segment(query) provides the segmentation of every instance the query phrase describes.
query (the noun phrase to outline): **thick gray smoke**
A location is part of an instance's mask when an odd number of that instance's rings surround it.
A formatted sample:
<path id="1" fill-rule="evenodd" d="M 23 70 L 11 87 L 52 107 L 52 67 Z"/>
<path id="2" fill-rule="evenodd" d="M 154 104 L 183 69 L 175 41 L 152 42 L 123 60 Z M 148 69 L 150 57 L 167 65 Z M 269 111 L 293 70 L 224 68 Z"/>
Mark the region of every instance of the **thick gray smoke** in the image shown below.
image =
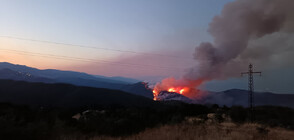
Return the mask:
<path id="1" fill-rule="evenodd" d="M 214 17 L 209 27 L 209 32 L 214 39 L 213 43 L 208 42 L 204 42 L 197 46 L 195 52 L 194 57 L 197 61 L 196 66 L 189 71 L 185 78 L 190 80 L 201 79 L 209 80 L 216 79 L 220 79 L 239 75 L 240 71 L 246 70 L 249 62 L 262 64 L 266 68 L 266 64 L 270 64 L 271 57 L 275 56 L 275 57 L 286 52 L 293 52 L 288 56 L 293 59 L 294 50 L 292 46 L 294 37 L 293 32 L 294 22 L 294 0 L 236 0 L 225 5 L 220 15 Z"/>

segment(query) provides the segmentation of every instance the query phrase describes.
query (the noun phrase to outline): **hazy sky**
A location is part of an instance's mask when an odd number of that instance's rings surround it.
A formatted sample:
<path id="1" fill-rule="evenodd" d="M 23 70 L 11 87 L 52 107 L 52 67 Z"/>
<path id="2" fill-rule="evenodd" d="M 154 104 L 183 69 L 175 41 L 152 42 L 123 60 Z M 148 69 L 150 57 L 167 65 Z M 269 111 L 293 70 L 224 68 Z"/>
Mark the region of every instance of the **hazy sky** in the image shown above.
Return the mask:
<path id="1" fill-rule="evenodd" d="M 207 31 L 209 24 L 214 16 L 219 14 L 225 4 L 234 0 L 24 0 L 1 0 L 0 11 L 0 54 L 0 61 L 4 61 L 44 69 L 57 69 L 79 71 L 93 74 L 109 76 L 123 76 L 135 78 L 148 79 L 156 77 L 160 78 L 170 76 L 180 77 L 194 62 L 192 56 L 196 46 L 203 41 L 211 41 L 212 39 Z M 13 37 L 64 43 L 69 44 L 81 45 L 86 47 L 22 40 L 2 36 L 9 36 Z M 236 87 L 245 88 L 248 86 L 241 86 L 238 83 Z M 288 91 L 294 91 L 294 89 Z"/>
<path id="2" fill-rule="evenodd" d="M 97 60 L 101 64 L 90 62 L 72 61 L 48 58 L 33 57 L 26 55 L 17 55 L 13 52 L 1 51 L 3 61 L 7 61 L 42 68 L 54 68 L 83 71 L 95 74 L 99 74 L 111 76 L 119 75 L 126 76 L 130 76 L 128 71 L 136 71 L 131 76 L 161 75 L 166 74 L 165 69 L 156 67 L 163 67 L 180 68 L 190 65 L 192 61 L 186 58 L 192 58 L 192 52 L 197 44 L 201 41 L 211 39 L 206 31 L 209 23 L 215 14 L 219 14 L 224 4 L 230 0 L 212 0 L 208 1 L 198 0 L 94 0 L 25 0 L 2 0 L 0 7 L 0 36 L 8 36 L 73 44 L 102 48 L 139 52 L 141 53 L 128 53 L 116 51 L 108 51 L 101 49 L 91 49 L 72 46 L 60 45 L 3 38 L 1 38 L 1 48 L 7 49 L 46 54 L 51 54 Z M 103 63 L 98 60 L 105 60 L 113 62 L 155 65 L 155 67 L 144 67 L 144 72 L 138 72 L 138 66 L 134 65 L 134 70 L 127 66 L 116 66 L 112 63 Z M 177 56 L 185 58 L 169 57 L 154 55 L 137 56 L 143 53 L 147 53 Z M 175 70 L 169 68 L 169 74 L 173 75 Z M 133 60 L 135 56 L 137 60 Z"/>

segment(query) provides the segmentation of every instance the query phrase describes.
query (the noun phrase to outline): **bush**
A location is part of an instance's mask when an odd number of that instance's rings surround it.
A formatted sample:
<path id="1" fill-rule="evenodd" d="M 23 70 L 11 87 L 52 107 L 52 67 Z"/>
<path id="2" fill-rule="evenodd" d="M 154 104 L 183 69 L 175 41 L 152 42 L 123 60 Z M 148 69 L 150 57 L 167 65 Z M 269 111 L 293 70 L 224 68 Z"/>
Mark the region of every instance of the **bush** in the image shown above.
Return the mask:
<path id="1" fill-rule="evenodd" d="M 230 116 L 233 122 L 239 123 L 243 123 L 247 120 L 248 114 L 246 109 L 241 106 L 234 106 L 230 109 L 229 113 L 229 117 Z"/>

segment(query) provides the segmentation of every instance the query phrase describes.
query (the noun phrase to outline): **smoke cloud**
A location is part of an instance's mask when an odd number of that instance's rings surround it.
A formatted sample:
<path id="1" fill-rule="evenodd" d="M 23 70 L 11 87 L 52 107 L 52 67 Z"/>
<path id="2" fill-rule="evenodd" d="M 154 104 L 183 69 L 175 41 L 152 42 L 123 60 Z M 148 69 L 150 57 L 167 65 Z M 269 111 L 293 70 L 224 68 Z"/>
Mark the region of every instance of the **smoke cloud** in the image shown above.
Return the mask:
<path id="1" fill-rule="evenodd" d="M 203 42 L 198 46 L 197 46 L 193 55 L 196 63 L 194 67 L 188 70 L 188 72 L 179 80 L 168 78 L 155 85 L 155 92 L 166 90 L 170 87 L 189 87 L 189 92 L 182 94 L 193 99 L 196 95 L 200 95 L 199 91 L 197 87 L 206 82 L 212 80 L 217 80 L 240 76 L 240 72 L 247 70 L 248 64 L 252 63 L 262 69 L 268 69 L 272 67 L 280 68 L 287 66 L 294 67 L 294 63 L 292 61 L 294 58 L 294 47 L 292 46 L 294 43 L 294 0 L 236 0 L 225 5 L 220 15 L 214 17 L 209 26 L 208 32 L 213 36 L 213 42 Z"/>
<path id="2" fill-rule="evenodd" d="M 258 63 L 262 63 L 262 61 L 268 61 L 271 56 L 285 53 L 290 51 L 293 52 L 293 48 L 286 44 L 288 40 L 293 40 L 294 18 L 294 0 L 238 0 L 225 5 L 221 14 L 217 16 L 215 16 L 210 24 L 208 31 L 215 40 L 212 42 L 204 42 L 197 46 L 195 50 L 194 57 L 196 61 L 196 65 L 188 71 L 184 78 L 189 80 L 206 79 L 204 80 L 223 79 L 234 76 L 240 76 L 240 71 L 246 70 L 249 62 Z M 274 47 L 266 42 L 272 42 L 272 44 L 280 44 L 280 45 Z M 275 43 L 271 40 L 277 41 Z"/>

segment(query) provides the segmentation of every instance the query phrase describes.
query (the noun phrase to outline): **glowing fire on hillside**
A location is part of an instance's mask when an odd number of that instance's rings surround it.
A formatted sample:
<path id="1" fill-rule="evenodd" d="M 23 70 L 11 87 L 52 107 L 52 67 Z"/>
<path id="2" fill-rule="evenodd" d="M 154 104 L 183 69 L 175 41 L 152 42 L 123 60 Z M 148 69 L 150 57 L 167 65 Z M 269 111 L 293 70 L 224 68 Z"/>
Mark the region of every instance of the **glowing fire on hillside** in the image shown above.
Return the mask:
<path id="1" fill-rule="evenodd" d="M 199 85 L 203 83 L 204 80 L 195 80 L 191 81 L 187 80 L 180 79 L 182 80 L 177 80 L 174 78 L 167 78 L 163 80 L 162 81 L 162 82 L 156 84 L 153 90 L 153 96 L 154 96 L 153 100 L 157 101 L 159 99 L 157 98 L 160 93 L 160 92 L 165 91 L 177 93 L 185 96 L 191 98 L 193 98 L 198 95 L 197 94 L 199 90 L 197 89 Z"/>
<path id="2" fill-rule="evenodd" d="M 177 93 L 179 94 L 183 94 L 182 95 L 186 92 L 190 90 L 189 89 L 188 87 L 178 87 L 174 88 L 176 87 L 172 87 L 168 89 L 165 91 Z M 153 91 L 154 98 L 152 99 L 156 101 L 158 99 L 156 98 L 161 91 L 159 91 L 155 89 Z"/>

